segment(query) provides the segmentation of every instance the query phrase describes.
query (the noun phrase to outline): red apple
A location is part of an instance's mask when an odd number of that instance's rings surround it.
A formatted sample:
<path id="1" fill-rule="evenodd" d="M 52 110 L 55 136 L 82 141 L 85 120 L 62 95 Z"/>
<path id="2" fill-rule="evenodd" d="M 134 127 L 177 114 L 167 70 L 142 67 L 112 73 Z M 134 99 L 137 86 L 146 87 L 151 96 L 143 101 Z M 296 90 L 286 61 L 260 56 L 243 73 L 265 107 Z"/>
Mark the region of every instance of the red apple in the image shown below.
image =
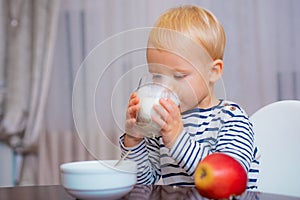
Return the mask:
<path id="1" fill-rule="evenodd" d="M 248 180 L 246 171 L 243 167 L 237 160 L 230 156 L 223 153 L 212 153 L 203 159 L 198 165 L 195 171 L 194 176 L 195 185 L 200 194 L 204 197 L 212 199 L 220 199 L 229 198 L 232 196 L 238 196 L 242 194 L 246 189 Z"/>

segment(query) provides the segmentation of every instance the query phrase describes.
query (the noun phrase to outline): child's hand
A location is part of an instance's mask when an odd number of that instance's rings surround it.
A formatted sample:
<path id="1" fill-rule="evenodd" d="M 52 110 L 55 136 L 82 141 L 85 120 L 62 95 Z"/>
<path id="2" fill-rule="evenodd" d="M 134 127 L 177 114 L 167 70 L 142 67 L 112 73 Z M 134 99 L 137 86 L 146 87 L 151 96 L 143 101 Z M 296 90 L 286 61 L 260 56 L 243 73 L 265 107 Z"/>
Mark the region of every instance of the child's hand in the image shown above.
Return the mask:
<path id="1" fill-rule="evenodd" d="M 167 148 L 171 149 L 179 136 L 183 130 L 183 126 L 180 109 L 172 100 L 168 99 L 160 99 L 160 103 L 161 107 L 158 105 L 154 106 L 155 111 L 160 115 L 162 119 L 156 119 L 158 118 L 153 119 L 155 122 L 159 124 L 162 129 L 161 128 L 161 133 L 164 144 Z"/>
<path id="2" fill-rule="evenodd" d="M 140 109 L 139 104 L 140 99 L 139 98 L 135 92 L 130 96 L 130 97 L 126 114 L 126 119 L 125 128 L 126 134 L 124 140 L 124 145 L 128 147 L 131 147 L 136 145 L 141 141 L 143 137 L 135 130 L 136 116 L 139 109 Z"/>

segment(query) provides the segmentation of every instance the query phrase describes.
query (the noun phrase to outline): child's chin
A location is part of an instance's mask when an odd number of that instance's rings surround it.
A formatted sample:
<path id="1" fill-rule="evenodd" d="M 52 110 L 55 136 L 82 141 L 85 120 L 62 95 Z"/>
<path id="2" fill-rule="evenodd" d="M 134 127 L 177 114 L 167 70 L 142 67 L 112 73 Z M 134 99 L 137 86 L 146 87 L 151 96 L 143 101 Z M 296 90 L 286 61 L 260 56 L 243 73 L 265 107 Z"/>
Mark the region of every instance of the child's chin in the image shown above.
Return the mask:
<path id="1" fill-rule="evenodd" d="M 182 114 L 184 112 L 198 107 L 198 104 L 194 105 L 189 105 L 182 103 L 180 105 L 180 110 Z"/>

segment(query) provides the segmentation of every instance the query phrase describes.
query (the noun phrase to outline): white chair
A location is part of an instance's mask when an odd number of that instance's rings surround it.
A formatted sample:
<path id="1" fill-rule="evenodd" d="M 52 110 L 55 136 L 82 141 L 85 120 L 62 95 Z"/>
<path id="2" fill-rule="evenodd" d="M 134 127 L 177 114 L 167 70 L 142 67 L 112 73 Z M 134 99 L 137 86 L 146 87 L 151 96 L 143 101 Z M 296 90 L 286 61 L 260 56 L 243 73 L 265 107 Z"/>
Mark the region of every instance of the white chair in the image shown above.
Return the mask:
<path id="1" fill-rule="evenodd" d="M 260 172 L 258 186 L 258 190 L 264 192 L 300 197 L 300 101 L 292 100 L 285 100 L 283 101 L 279 101 L 268 105 L 260 109 L 251 116 L 250 119 L 253 124 L 253 128 L 255 135 L 257 144 L 261 153 L 260 168 Z"/>

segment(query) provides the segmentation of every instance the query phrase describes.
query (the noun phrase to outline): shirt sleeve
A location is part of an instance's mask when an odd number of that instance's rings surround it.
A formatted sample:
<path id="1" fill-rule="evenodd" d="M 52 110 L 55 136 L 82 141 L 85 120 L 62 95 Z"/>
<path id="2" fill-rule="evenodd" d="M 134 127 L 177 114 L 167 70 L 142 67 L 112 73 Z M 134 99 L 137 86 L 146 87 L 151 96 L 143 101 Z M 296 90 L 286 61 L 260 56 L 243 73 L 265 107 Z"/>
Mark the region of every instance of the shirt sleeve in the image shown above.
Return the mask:
<path id="1" fill-rule="evenodd" d="M 241 163 L 244 167 L 247 172 L 249 171 L 251 162 L 252 162 L 255 148 L 254 143 L 254 135 L 253 131 L 252 126 L 247 115 L 238 107 L 231 107 L 232 111 L 226 111 L 231 117 L 224 121 L 224 123 L 218 135 L 216 149 L 217 152 L 225 153 L 233 157 Z"/>
<path id="2" fill-rule="evenodd" d="M 140 184 L 154 184 L 159 180 L 161 175 L 160 168 L 160 158 L 159 143 L 159 139 L 157 138 L 144 138 L 137 146 L 129 148 L 124 146 L 124 134 L 120 138 L 121 156 L 124 156 L 129 150 L 132 151 L 128 154 L 127 159 L 134 160 L 137 164 L 138 171 L 137 174 L 137 183 Z"/>
<path id="3" fill-rule="evenodd" d="M 202 144 L 194 140 L 185 129 L 182 134 L 179 137 L 173 147 L 169 152 L 170 156 L 174 158 L 178 163 L 178 165 L 186 171 L 188 175 L 192 176 L 199 162 L 203 157 L 207 155 L 210 149 L 211 148 L 207 148 Z"/>
<path id="4" fill-rule="evenodd" d="M 254 143 L 252 127 L 251 123 L 249 121 L 248 117 L 239 107 L 235 108 L 230 107 L 229 111 L 225 109 L 223 114 L 223 118 L 219 120 L 222 122 L 220 127 L 216 128 L 217 132 L 217 137 L 214 144 L 204 143 L 205 139 L 197 140 L 189 134 L 187 130 L 183 131 L 172 148 L 169 153 L 171 157 L 172 157 L 177 161 L 179 166 L 185 170 L 190 176 L 192 176 L 200 160 L 201 160 L 209 154 L 213 152 L 222 152 L 233 157 L 239 161 L 244 167 L 248 171 L 250 167 L 251 162 L 254 149 Z"/>

